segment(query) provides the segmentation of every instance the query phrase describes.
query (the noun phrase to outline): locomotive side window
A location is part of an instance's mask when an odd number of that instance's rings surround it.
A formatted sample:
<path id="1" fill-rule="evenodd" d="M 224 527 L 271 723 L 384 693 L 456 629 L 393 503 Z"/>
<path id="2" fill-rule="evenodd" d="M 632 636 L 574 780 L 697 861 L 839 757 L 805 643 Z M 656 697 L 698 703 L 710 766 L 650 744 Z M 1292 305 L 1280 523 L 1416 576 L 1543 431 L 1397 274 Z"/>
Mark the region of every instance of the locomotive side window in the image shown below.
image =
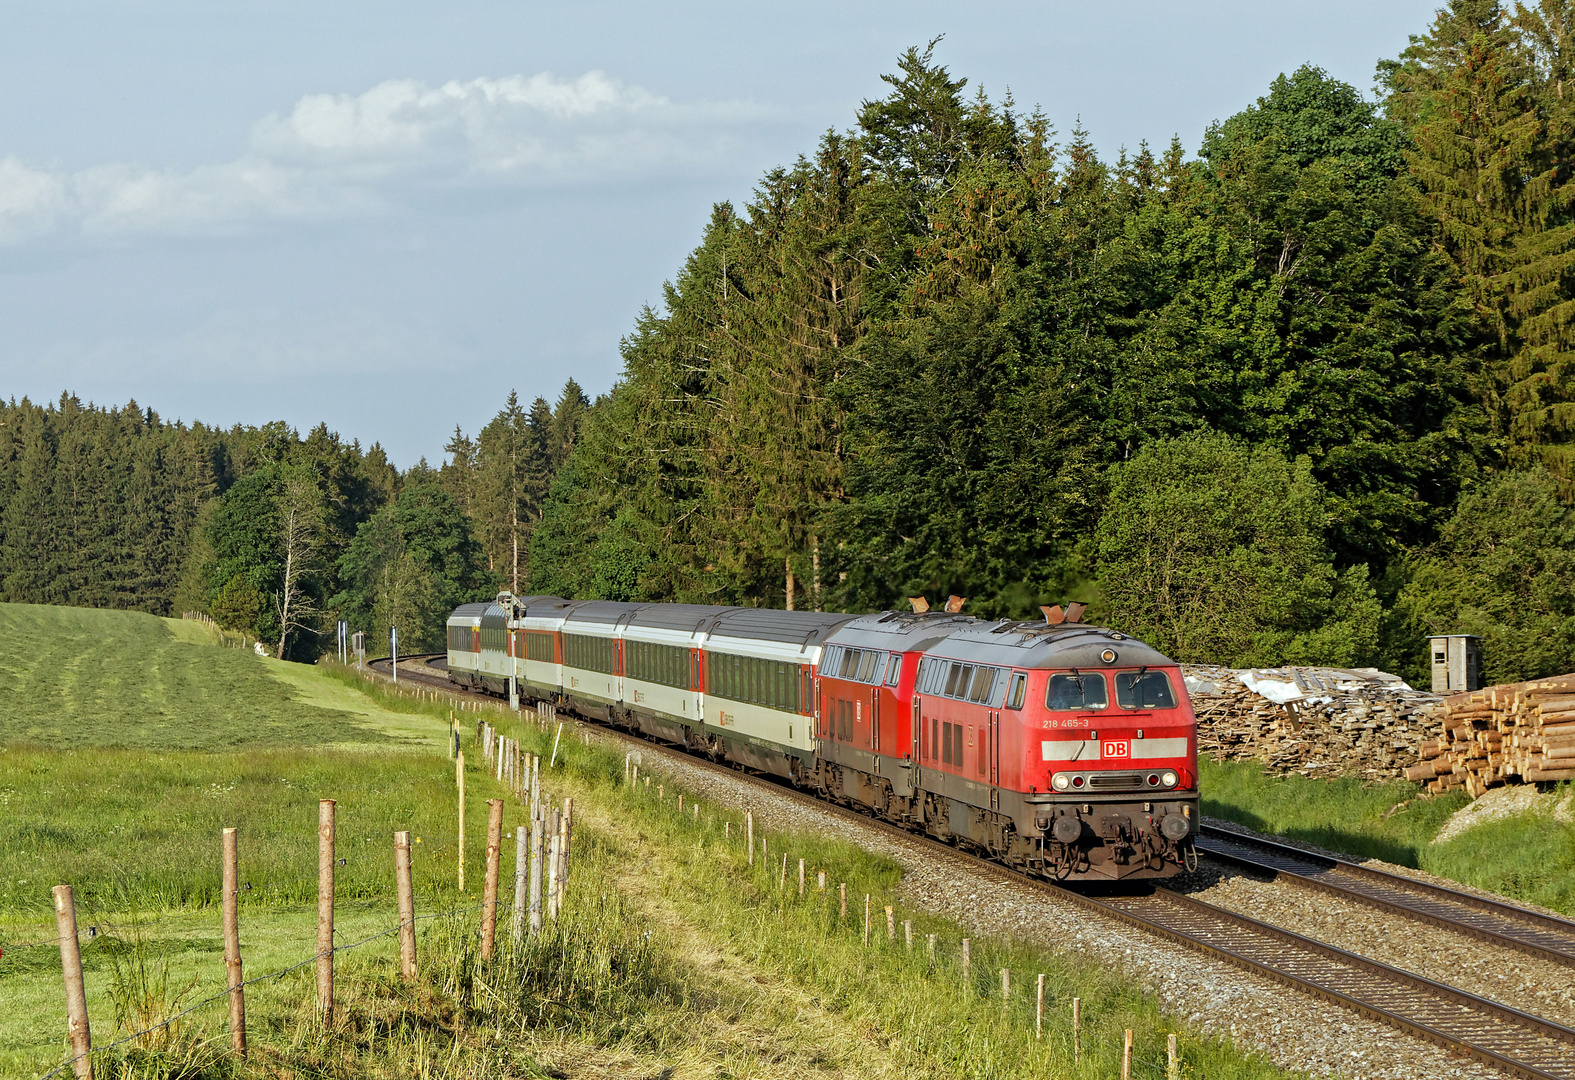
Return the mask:
<path id="1" fill-rule="evenodd" d="M 881 659 L 881 654 L 874 651 L 865 650 L 862 655 L 858 675 L 858 680 L 867 683 L 879 682 L 878 665 Z"/>
<path id="2" fill-rule="evenodd" d="M 896 686 L 899 682 L 901 667 L 901 655 L 894 653 L 890 655 L 887 668 L 886 683 L 891 686 Z"/>
<path id="3" fill-rule="evenodd" d="M 1103 709 L 1109 705 L 1104 675 L 1096 673 L 1077 673 L 1073 674 L 1056 674 L 1051 676 L 1047 696 L 1046 707 L 1051 710 Z"/>
<path id="4" fill-rule="evenodd" d="M 996 673 L 996 669 L 982 666 L 974 669 L 971 686 L 967 696 L 968 700 L 975 703 L 988 703 L 993 693 Z"/>
<path id="5" fill-rule="evenodd" d="M 942 726 L 942 733 L 943 737 L 942 746 L 942 755 L 941 759 L 944 764 L 953 764 L 952 745 L 952 732 L 954 725 L 945 722 Z"/>
<path id="6" fill-rule="evenodd" d="M 1007 708 L 1016 710 L 1021 708 L 1024 700 L 1026 685 L 1026 675 L 1021 673 L 1014 673 L 1010 690 L 1006 704 Z"/>
<path id="7" fill-rule="evenodd" d="M 973 669 L 971 665 L 952 663 L 950 667 L 944 690 L 945 697 L 959 697 L 967 686 Z"/>
<path id="8" fill-rule="evenodd" d="M 1163 671 L 1148 671 L 1144 672 L 1122 672 L 1115 675 L 1118 705 L 1126 709 L 1163 709 L 1174 708 L 1176 704 L 1170 682 Z"/>

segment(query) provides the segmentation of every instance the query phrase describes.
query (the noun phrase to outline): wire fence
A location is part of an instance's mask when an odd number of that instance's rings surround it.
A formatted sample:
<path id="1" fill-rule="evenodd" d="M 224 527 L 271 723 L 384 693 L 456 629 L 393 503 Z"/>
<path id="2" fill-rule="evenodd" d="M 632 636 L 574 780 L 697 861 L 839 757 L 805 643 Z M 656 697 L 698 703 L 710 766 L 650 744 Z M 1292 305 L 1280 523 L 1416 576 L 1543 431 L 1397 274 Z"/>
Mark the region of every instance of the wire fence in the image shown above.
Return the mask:
<path id="1" fill-rule="evenodd" d="M 275 980 L 316 962 L 326 955 L 347 952 L 398 933 L 405 923 L 401 922 L 346 945 L 335 945 L 332 949 L 315 953 L 306 959 L 273 972 L 253 977 L 199 1001 L 149 1027 L 128 1034 L 110 1043 L 92 1048 L 67 1060 L 40 1076 L 38 1080 L 48 1080 L 73 1068 L 80 1061 L 97 1054 L 107 1053 L 165 1029 L 199 1010 L 228 999 L 238 990 Z M 417 922 L 452 917 L 484 909 L 484 902 L 439 912 L 417 915 L 412 921 Z M 65 938 L 61 936 L 55 939 L 57 943 Z"/>

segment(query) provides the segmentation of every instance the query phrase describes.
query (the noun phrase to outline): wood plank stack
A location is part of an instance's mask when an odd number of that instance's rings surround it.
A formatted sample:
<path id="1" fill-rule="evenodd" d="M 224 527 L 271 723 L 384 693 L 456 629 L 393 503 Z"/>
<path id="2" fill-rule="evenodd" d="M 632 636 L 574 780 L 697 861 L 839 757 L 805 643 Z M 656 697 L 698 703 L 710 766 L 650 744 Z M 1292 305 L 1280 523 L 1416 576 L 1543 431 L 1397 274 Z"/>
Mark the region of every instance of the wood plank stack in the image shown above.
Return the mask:
<path id="1" fill-rule="evenodd" d="M 1373 780 L 1398 776 L 1418 759 L 1419 744 L 1436 730 L 1442 696 L 1416 691 L 1395 676 L 1372 669 L 1293 667 L 1259 670 L 1190 665 L 1182 667 L 1198 723 L 1198 751 L 1220 760 L 1251 760 L 1260 762 L 1268 772 L 1328 777 L 1351 775 Z"/>
<path id="2" fill-rule="evenodd" d="M 1575 780 L 1575 674 L 1497 686 L 1445 699 L 1440 734 L 1420 744 L 1421 761 L 1404 773 L 1410 780 L 1427 782 L 1428 791 L 1437 793 L 1463 787 L 1473 798 L 1503 783 Z"/>

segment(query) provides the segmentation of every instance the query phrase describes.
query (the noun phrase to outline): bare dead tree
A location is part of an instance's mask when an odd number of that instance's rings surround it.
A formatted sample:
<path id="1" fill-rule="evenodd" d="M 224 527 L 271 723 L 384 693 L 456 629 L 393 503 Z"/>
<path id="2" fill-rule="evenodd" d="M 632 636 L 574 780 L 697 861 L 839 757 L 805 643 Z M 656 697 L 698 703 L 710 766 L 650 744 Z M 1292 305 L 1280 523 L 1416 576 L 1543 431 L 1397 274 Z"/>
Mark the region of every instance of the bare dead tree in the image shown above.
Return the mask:
<path id="1" fill-rule="evenodd" d="M 301 588 L 302 581 L 314 566 L 322 529 L 321 494 L 313 477 L 304 471 L 288 473 L 283 482 L 279 507 L 280 539 L 284 562 L 280 591 L 274 599 L 280 622 L 280 635 L 277 656 L 284 659 L 288 636 L 292 630 L 309 628 L 307 620 L 319 610 L 310 595 Z"/>

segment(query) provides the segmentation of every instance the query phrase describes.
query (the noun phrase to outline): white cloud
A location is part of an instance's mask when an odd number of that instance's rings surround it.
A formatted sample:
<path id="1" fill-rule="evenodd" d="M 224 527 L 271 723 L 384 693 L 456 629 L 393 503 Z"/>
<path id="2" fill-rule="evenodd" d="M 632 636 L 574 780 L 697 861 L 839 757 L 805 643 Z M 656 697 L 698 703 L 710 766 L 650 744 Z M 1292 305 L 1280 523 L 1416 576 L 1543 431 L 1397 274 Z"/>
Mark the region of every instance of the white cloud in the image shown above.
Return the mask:
<path id="1" fill-rule="evenodd" d="M 358 95 L 307 95 L 286 116 L 272 115 L 255 124 L 244 152 L 233 161 L 177 172 L 116 163 L 71 172 L 41 168 L 10 157 L 0 158 L 0 245 L 71 232 L 101 240 L 132 235 L 225 233 L 272 220 L 310 219 L 386 211 L 418 188 L 518 188 L 688 175 L 725 168 L 742 142 L 773 117 L 752 103 L 732 102 L 683 105 L 592 71 L 571 81 L 547 73 L 432 85 L 412 80 L 387 80 Z"/>

